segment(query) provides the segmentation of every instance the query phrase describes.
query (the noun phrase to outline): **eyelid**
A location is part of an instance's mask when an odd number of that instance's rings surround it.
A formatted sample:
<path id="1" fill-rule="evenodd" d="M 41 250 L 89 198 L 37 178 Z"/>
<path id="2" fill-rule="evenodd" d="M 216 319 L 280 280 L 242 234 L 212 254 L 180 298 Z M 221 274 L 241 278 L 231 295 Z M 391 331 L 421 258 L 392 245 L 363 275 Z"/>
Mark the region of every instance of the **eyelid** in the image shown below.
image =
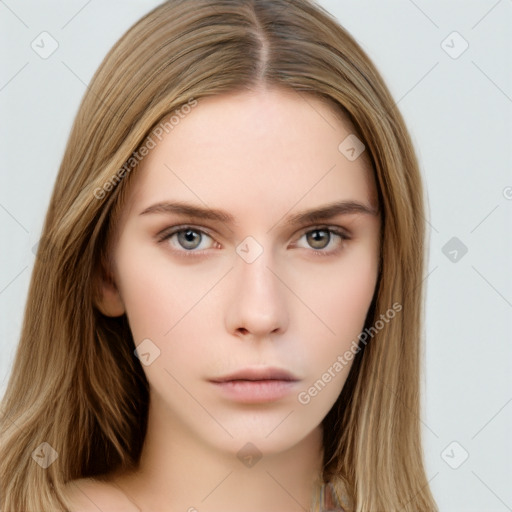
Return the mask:
<path id="1" fill-rule="evenodd" d="M 311 231 L 320 230 L 324 229 L 344 236 L 348 239 L 351 236 L 349 230 L 344 227 L 338 225 L 320 224 L 314 224 L 300 230 L 301 236 Z"/>
<path id="2" fill-rule="evenodd" d="M 185 229 L 190 229 L 212 237 L 212 235 L 209 229 L 202 226 L 198 226 L 188 223 L 184 223 L 186 224 L 181 224 L 169 226 L 161 231 L 155 236 L 158 238 L 164 238 L 173 234 L 177 232 L 187 230 Z"/>

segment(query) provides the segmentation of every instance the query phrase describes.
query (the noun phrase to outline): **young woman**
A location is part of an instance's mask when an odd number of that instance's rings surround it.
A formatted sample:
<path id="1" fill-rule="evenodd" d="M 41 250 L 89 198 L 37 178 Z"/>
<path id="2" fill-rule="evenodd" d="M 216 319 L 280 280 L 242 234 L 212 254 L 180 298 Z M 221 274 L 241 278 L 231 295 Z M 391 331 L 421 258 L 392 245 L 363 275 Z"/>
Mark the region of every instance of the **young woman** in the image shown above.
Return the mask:
<path id="1" fill-rule="evenodd" d="M 33 273 L 20 343 L 0 413 L 0 511 L 163 511 L 167 512 L 436 511 L 422 461 L 419 388 L 424 254 L 423 193 L 418 164 L 404 122 L 377 70 L 351 36 L 324 9 L 308 0 L 168 0 L 141 19 L 113 47 L 93 78 L 76 117 L 53 192 Z"/>

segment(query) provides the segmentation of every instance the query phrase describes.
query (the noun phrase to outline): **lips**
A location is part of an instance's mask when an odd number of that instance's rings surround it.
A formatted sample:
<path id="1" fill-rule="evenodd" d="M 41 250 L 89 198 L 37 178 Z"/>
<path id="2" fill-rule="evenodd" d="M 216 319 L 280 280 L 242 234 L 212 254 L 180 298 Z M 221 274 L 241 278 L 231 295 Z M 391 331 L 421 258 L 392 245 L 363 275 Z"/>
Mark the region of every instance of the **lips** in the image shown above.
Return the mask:
<path id="1" fill-rule="evenodd" d="M 227 375 L 210 379 L 212 382 L 219 383 L 235 381 L 266 381 L 270 380 L 283 381 L 288 381 L 293 382 L 299 380 L 295 375 L 288 371 L 280 368 L 272 367 L 254 367 L 242 369 Z"/>

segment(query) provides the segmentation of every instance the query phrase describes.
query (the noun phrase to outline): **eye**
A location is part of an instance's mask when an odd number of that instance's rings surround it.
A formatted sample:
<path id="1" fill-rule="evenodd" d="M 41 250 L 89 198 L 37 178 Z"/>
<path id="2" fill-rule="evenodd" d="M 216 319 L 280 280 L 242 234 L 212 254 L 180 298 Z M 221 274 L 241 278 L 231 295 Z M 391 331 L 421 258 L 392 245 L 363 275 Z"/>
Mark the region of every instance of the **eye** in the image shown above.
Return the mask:
<path id="1" fill-rule="evenodd" d="M 180 226 L 170 230 L 165 231 L 158 236 L 158 241 L 161 242 L 169 241 L 171 246 L 177 251 L 186 252 L 200 252 L 195 249 L 206 249 L 210 248 L 214 245 L 212 244 L 204 246 L 203 242 L 206 242 L 209 238 L 213 243 L 213 239 L 205 231 L 189 226 Z"/>
<path id="2" fill-rule="evenodd" d="M 158 243 L 169 242 L 171 249 L 186 256 L 201 255 L 204 250 L 221 246 L 208 233 L 201 229 L 186 225 L 181 225 L 170 228 L 157 235 Z M 307 249 L 313 249 L 313 254 L 326 256 L 336 253 L 344 248 L 344 242 L 350 239 L 346 232 L 341 229 L 333 227 L 321 226 L 310 230 L 302 234 L 299 241 L 305 238 L 307 245 L 300 245 L 298 242 L 294 245 Z"/>
<path id="3" fill-rule="evenodd" d="M 345 241 L 349 240 L 349 236 L 343 231 L 337 228 L 325 227 L 317 227 L 304 233 L 301 238 L 305 237 L 306 241 L 310 248 L 314 249 L 314 253 L 317 254 L 326 255 L 334 253 L 342 249 Z"/>

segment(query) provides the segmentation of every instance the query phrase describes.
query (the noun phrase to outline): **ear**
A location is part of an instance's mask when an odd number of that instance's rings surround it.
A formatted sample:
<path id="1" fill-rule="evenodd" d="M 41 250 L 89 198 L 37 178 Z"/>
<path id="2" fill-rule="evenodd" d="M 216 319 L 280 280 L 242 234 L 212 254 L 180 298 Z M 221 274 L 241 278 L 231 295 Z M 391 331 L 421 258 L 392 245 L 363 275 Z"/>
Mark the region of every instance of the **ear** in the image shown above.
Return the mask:
<path id="1" fill-rule="evenodd" d="M 112 275 L 101 270 L 97 275 L 96 284 L 96 290 L 94 302 L 96 307 L 105 315 L 111 317 L 117 317 L 122 316 L 125 312 L 125 307 L 118 289 Z"/>

